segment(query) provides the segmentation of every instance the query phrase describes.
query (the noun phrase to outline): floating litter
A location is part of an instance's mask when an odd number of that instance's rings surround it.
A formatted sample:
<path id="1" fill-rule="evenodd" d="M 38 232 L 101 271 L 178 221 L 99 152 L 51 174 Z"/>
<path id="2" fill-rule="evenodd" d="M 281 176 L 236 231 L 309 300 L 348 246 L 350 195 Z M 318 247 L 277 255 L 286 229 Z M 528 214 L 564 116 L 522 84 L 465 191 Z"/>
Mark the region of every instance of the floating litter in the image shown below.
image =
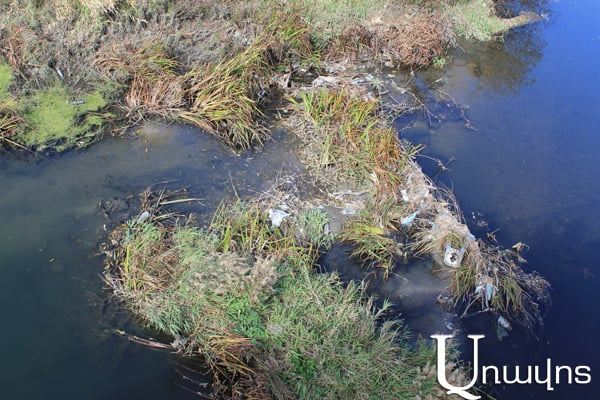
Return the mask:
<path id="1" fill-rule="evenodd" d="M 403 227 L 405 227 L 414 221 L 414 220 L 419 213 L 420 211 L 420 209 L 419 209 L 411 215 L 407 217 L 403 218 L 401 218 L 401 223 Z"/>
<path id="2" fill-rule="evenodd" d="M 145 221 L 150 217 L 150 212 L 146 211 L 145 211 L 137 218 L 136 223 L 137 224 L 143 223 Z"/>
<path id="3" fill-rule="evenodd" d="M 452 248 L 450 244 L 447 244 L 446 247 L 444 257 L 444 264 L 449 267 L 456 268 L 460 266 L 462 261 L 465 250 L 463 249 L 459 250 Z"/>
<path id="4" fill-rule="evenodd" d="M 509 332 L 512 328 L 510 324 L 503 316 L 499 316 L 497 321 L 496 332 L 497 338 L 500 342 L 501 341 L 509 335 Z"/>
<path id="5" fill-rule="evenodd" d="M 504 328 L 507 329 L 511 329 L 511 326 L 508 320 L 507 320 L 502 316 L 500 315 L 498 318 L 498 324 Z"/>
<path id="6" fill-rule="evenodd" d="M 279 227 L 284 218 L 288 217 L 289 215 L 290 214 L 286 212 L 278 209 L 269 209 L 268 214 L 273 227 Z"/>

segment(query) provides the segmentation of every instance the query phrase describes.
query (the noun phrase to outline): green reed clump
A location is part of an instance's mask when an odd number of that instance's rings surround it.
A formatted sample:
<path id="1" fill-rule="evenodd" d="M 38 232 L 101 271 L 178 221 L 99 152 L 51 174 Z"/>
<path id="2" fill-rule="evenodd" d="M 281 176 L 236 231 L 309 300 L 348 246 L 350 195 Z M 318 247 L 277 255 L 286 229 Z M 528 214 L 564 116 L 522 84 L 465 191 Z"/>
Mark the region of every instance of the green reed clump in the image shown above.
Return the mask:
<path id="1" fill-rule="evenodd" d="M 351 93 L 347 90 L 321 90 L 304 92 L 297 109 L 312 125 L 308 134 L 302 135 L 308 148 L 304 154 L 306 162 L 315 178 L 328 185 L 350 182 L 357 187 L 372 187 L 377 192 L 395 191 L 401 181 L 400 176 L 410 155 L 404 151 L 393 128 L 388 125 L 379 113 L 380 101 Z"/>
<path id="2" fill-rule="evenodd" d="M 385 235 L 385 230 L 371 224 L 367 216 L 361 219 L 352 221 L 347 224 L 340 235 L 342 241 L 351 243 L 353 246 L 352 256 L 366 263 L 370 263 L 374 266 L 383 270 L 386 278 L 393 269 L 395 255 L 397 254 L 398 245 L 395 239 Z"/>
<path id="3" fill-rule="evenodd" d="M 406 345 L 403 330 L 393 322 L 380 323 L 379 318 L 388 305 L 379 310 L 364 295 L 363 288 L 352 284 L 345 286 L 335 274 L 317 274 L 313 268 L 319 249 L 293 236 L 301 222 L 291 215 L 287 228 L 273 228 L 257 203 L 225 202 L 217 211 L 210 228 L 167 224 L 165 220 L 150 218 L 143 222 L 132 221 L 113 232 L 111 240 L 117 245 L 111 250 L 105 278 L 118 299 L 149 326 L 174 339 L 173 349 L 191 357 L 203 357 L 216 379 L 215 389 L 218 396 L 226 397 L 236 393 L 251 393 L 253 398 L 319 398 L 342 399 L 360 397 L 395 398 L 423 396 L 443 396 L 431 367 L 435 359 L 433 348 L 423 345 L 415 349 Z M 306 211 L 303 218 L 318 219 L 315 212 Z M 311 236 L 315 243 L 323 243 L 316 230 Z"/>

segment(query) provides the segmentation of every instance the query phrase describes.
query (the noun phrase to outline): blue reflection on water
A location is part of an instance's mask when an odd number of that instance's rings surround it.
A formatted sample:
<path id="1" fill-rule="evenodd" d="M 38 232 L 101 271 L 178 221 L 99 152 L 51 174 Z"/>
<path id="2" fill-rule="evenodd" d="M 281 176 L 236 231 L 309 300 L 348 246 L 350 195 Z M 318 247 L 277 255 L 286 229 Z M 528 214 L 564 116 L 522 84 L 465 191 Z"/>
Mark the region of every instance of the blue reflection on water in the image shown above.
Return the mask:
<path id="1" fill-rule="evenodd" d="M 532 45 L 530 55 L 539 52 L 519 78 L 514 80 L 515 70 L 502 64 L 507 61 L 498 59 L 498 47 L 527 46 L 517 42 L 531 37 L 532 32 L 517 32 L 509 36 L 506 44 L 492 44 L 487 49 L 477 48 L 477 55 L 468 54 L 472 49 L 465 45 L 465 53 L 458 52 L 451 67 L 444 73 L 448 83 L 442 88 L 460 104 L 470 105 L 467 116 L 477 131 L 465 129 L 465 122 L 459 120 L 402 134 L 427 145 L 425 154 L 447 160 L 454 156 L 450 171 L 439 176 L 437 181 L 452 187 L 464 213 L 473 229 L 483 233 L 476 223 L 483 220 L 488 225 L 487 232 L 499 228 L 497 237 L 506 248 L 521 240 L 531 246 L 525 255 L 529 262 L 525 268 L 537 270 L 552 283 L 553 306 L 545 320 L 545 328 L 538 338 L 517 334 L 499 344 L 492 338 L 493 330 L 486 331 L 490 321 L 465 321 L 466 327 L 473 333 L 487 333 L 486 346 L 482 351 L 483 363 L 498 365 L 545 365 L 546 358 L 551 358 L 554 364 L 592 366 L 592 383 L 588 385 L 566 385 L 564 376 L 553 392 L 531 385 L 499 388 L 499 398 L 550 398 L 554 399 L 595 398 L 600 388 L 596 374 L 600 365 L 600 271 L 599 263 L 600 239 L 600 98 L 598 90 L 600 86 L 600 5 L 594 1 L 561 1 L 552 3 L 553 13 L 551 22 L 534 27 L 538 45 Z M 432 174 L 437 166 L 428 159 L 421 159 L 424 169 Z"/>

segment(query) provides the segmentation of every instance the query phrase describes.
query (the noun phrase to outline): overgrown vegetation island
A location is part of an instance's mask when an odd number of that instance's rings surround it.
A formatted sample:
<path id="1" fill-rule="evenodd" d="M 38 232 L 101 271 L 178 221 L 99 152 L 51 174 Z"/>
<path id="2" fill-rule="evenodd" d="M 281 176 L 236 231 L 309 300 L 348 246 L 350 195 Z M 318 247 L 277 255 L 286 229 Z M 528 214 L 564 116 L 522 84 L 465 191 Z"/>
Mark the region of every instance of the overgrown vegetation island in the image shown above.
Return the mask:
<path id="1" fill-rule="evenodd" d="M 494 312 L 505 329 L 511 323 L 530 329 L 541 322 L 539 303 L 547 297 L 548 283 L 540 276 L 523 272 L 518 247 L 503 251 L 471 236 L 451 195 L 437 189 L 413 160 L 419 149 L 399 140 L 374 80 L 367 87 L 352 80 L 356 66 L 366 62 L 375 67 L 416 69 L 431 65 L 444 66 L 446 50 L 455 43 L 456 34 L 476 40 L 492 40 L 510 28 L 536 19 L 530 13 L 507 19 L 498 18 L 492 0 L 394 1 L 374 0 L 152 1 L 70 0 L 1 2 L 0 129 L 2 145 L 34 152 L 57 151 L 86 146 L 109 131 L 116 135 L 148 118 L 189 123 L 217 136 L 237 151 L 269 144 L 268 121 L 275 121 L 300 139 L 299 157 L 306 168 L 302 177 L 325 195 L 313 200 L 288 185 L 277 185 L 257 199 L 224 200 L 208 227 L 198 227 L 192 218 L 166 211 L 164 197 L 144 192 L 139 216 L 114 229 L 109 239 L 105 279 L 120 302 L 167 341 L 153 344 L 205 362 L 214 378 L 213 395 L 225 398 L 391 399 L 444 398 L 445 392 L 437 383 L 434 350 L 423 342 L 416 347 L 407 345 L 403 328 L 386 316 L 387 303 L 378 308 L 359 285 L 343 285 L 336 275 L 313 272 L 317 257 L 338 240 L 353 245 L 353 257 L 387 275 L 402 258 L 431 253 L 447 278 L 457 306 L 464 312 Z M 356 213 L 338 229 L 331 229 L 333 215 L 324 208 L 342 209 L 351 203 Z M 458 387 L 468 381 L 463 367 L 456 361 L 447 365 L 449 380 Z M 411 105 L 395 105 L 394 112 L 406 111 Z M 265 115 L 267 106 L 280 112 Z"/>

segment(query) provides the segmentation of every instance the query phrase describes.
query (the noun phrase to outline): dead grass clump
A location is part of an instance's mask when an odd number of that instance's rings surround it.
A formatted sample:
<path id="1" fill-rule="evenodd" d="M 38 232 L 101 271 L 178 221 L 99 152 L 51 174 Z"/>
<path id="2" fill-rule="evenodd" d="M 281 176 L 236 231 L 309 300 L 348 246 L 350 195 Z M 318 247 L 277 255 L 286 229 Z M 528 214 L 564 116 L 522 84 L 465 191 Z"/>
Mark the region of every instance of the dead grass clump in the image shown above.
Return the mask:
<path id="1" fill-rule="evenodd" d="M 399 174 L 403 170 L 406 160 L 406 155 L 393 129 L 387 126 L 380 116 L 378 100 L 351 93 L 349 89 L 340 91 L 324 89 L 302 93 L 302 102 L 297 108 L 311 124 L 302 128 L 300 135 L 306 146 L 302 153 L 305 162 L 309 167 L 314 178 L 330 189 L 348 184 L 357 189 L 374 186 L 376 192 L 388 192 L 396 193 L 400 181 Z"/>
<path id="2" fill-rule="evenodd" d="M 270 79 L 276 69 L 297 59 L 302 61 L 311 60 L 316 54 L 307 31 L 307 27 L 295 13 L 276 7 L 267 14 L 264 29 L 253 42 L 240 52 L 229 59 L 222 60 L 216 65 L 197 65 L 187 75 L 189 84 L 186 95 L 190 103 L 189 108 L 179 114 L 180 118 L 218 136 L 226 143 L 235 148 L 246 149 L 254 145 L 260 145 L 266 136 L 266 131 L 257 124 L 257 119 L 262 116 L 261 104 L 269 96 L 272 83 Z"/>
<path id="3" fill-rule="evenodd" d="M 0 40 L 3 45 L 0 47 L 0 51 L 8 64 L 22 79 L 27 79 L 28 74 L 28 70 L 27 66 L 28 62 L 28 52 L 30 55 L 30 50 L 27 45 L 35 40 L 35 33 L 30 29 L 21 25 L 9 25 L 0 31 L 1 33 Z"/>
<path id="4" fill-rule="evenodd" d="M 381 62 L 397 66 L 404 66 L 416 68 L 421 68 L 430 65 L 434 59 L 444 56 L 449 46 L 454 44 L 453 37 L 439 17 L 434 14 L 416 14 L 403 18 L 397 23 L 382 26 L 378 31 L 379 41 L 379 58 Z"/>
<path id="5" fill-rule="evenodd" d="M 529 330 L 543 326 L 542 307 L 547 306 L 550 300 L 549 291 L 549 283 L 535 272 L 527 273 L 519 266 L 526 261 L 520 255 L 517 249 L 502 249 L 475 239 L 463 222 L 454 199 L 438 195 L 439 206 L 433 212 L 428 220 L 422 220 L 413 225 L 413 239 L 412 247 L 419 254 L 431 254 L 451 280 L 451 288 L 457 304 L 463 310 L 462 318 L 484 312 L 490 312 L 520 325 Z M 455 268 L 445 264 L 444 255 L 448 246 L 463 253 L 462 259 Z"/>
<path id="6" fill-rule="evenodd" d="M 266 134 L 256 127 L 255 119 L 262 114 L 257 102 L 260 98 L 266 96 L 266 88 L 264 80 L 268 75 L 267 62 L 265 55 L 266 47 L 261 43 L 255 43 L 230 60 L 225 60 L 214 66 L 206 65 L 201 65 L 195 68 L 188 74 L 190 85 L 185 94 L 190 99 L 190 108 L 178 114 L 180 118 L 220 137 L 225 143 L 242 149 L 246 149 L 253 145 L 261 143 Z"/>
<path id="7" fill-rule="evenodd" d="M 15 140 L 15 136 L 17 136 L 18 132 L 26 126 L 26 122 L 21 114 L 19 113 L 9 104 L 3 103 L 5 104 L 0 104 L 0 144 L 7 144 L 9 145 L 23 148 L 24 147 Z"/>
<path id="8" fill-rule="evenodd" d="M 124 97 L 124 101 L 121 106 L 132 123 L 138 123 L 142 118 L 155 116 L 166 119 L 174 119 L 186 105 L 184 94 L 185 78 L 176 71 L 180 67 L 178 63 L 167 56 L 162 46 L 154 43 L 147 43 L 135 51 L 121 47 L 98 58 L 96 63 L 103 67 L 107 75 L 115 77 L 122 84 L 128 87 Z"/>
<path id="9" fill-rule="evenodd" d="M 377 54 L 379 51 L 379 39 L 373 32 L 363 25 L 358 25 L 354 26 L 350 26 L 332 39 L 333 43 L 329 44 L 327 53 L 329 58 L 334 60 L 345 56 L 349 56 L 353 58 L 358 58 L 366 53 Z"/>

